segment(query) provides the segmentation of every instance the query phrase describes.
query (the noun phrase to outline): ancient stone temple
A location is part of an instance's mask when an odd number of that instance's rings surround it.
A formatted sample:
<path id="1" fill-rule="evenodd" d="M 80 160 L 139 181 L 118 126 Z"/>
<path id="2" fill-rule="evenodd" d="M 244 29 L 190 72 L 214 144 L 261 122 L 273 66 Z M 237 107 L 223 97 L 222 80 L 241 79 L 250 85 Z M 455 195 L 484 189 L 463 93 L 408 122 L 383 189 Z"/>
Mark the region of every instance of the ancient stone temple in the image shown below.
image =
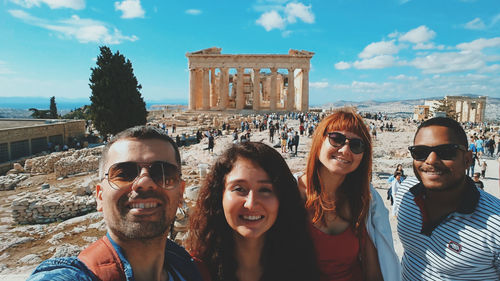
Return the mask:
<path id="1" fill-rule="evenodd" d="M 474 97 L 466 96 L 446 96 L 445 99 L 449 103 L 456 113 L 458 122 L 472 122 L 477 123 L 484 122 L 485 120 L 486 96 L 478 96 Z"/>
<path id="2" fill-rule="evenodd" d="M 190 74 L 189 110 L 209 110 L 244 109 L 278 111 L 307 111 L 309 102 L 309 78 L 310 60 L 315 53 L 306 51 L 290 50 L 288 55 L 256 54 L 221 54 L 221 48 L 215 47 L 185 54 L 187 55 Z M 286 74 L 279 72 L 281 68 L 287 70 Z M 231 74 L 230 70 L 236 73 Z"/>

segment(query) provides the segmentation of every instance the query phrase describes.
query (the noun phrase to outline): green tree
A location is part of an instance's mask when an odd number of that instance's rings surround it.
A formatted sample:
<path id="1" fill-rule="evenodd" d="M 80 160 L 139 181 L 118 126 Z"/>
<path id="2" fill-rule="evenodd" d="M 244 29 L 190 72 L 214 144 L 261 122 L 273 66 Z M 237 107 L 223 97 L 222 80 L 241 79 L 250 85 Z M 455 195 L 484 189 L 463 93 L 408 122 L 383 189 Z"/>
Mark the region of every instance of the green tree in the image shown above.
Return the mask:
<path id="1" fill-rule="evenodd" d="M 434 112 L 443 112 L 447 115 L 445 116 L 455 120 L 457 119 L 457 115 L 453 107 L 452 103 L 448 102 L 449 101 L 445 98 L 441 100 L 440 100 L 437 105 L 433 108 Z"/>
<path id="2" fill-rule="evenodd" d="M 57 119 L 58 118 L 56 102 L 55 101 L 55 96 L 52 96 L 50 99 L 50 118 L 55 119 Z"/>
<path id="3" fill-rule="evenodd" d="M 97 66 L 91 69 L 90 83 L 89 85 L 92 91 L 91 97 L 90 114 L 96 129 L 104 136 L 111 134 L 115 134 L 127 128 L 137 125 L 144 125 L 146 122 L 147 112 L 145 103 L 140 92 L 142 88 L 134 74 L 131 62 L 117 51 L 114 55 L 108 46 L 100 46 L 100 54 L 97 58 Z"/>
<path id="4" fill-rule="evenodd" d="M 50 114 L 49 110 L 41 110 L 34 108 L 30 108 L 29 111 L 33 111 L 32 112 L 31 116 L 36 119 L 48 119 L 50 118 Z"/>
<path id="5" fill-rule="evenodd" d="M 63 116 L 62 118 L 65 119 L 79 119 L 90 120 L 91 118 L 90 113 L 89 115 L 90 107 L 91 106 L 87 105 L 82 106 L 84 107 L 76 108 Z"/>

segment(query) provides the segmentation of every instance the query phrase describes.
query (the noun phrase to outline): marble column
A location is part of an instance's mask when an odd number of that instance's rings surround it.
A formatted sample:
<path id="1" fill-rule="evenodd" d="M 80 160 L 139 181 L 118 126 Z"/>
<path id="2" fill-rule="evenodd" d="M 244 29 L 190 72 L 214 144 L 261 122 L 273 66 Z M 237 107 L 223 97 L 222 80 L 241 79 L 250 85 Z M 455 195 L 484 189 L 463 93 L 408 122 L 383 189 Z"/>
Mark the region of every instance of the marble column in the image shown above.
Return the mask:
<path id="1" fill-rule="evenodd" d="M 196 86 L 195 87 L 195 94 L 196 104 L 195 108 L 199 111 L 202 107 L 202 98 L 203 94 L 202 90 L 203 80 L 203 69 L 198 68 L 197 70 L 196 68 L 195 82 Z"/>
<path id="2" fill-rule="evenodd" d="M 196 108 L 196 69 L 192 68 L 194 69 L 190 69 L 189 78 L 190 87 L 189 98 L 189 110 L 195 110 Z"/>
<path id="3" fill-rule="evenodd" d="M 270 99 L 270 110 L 272 111 L 276 111 L 277 101 L 277 68 L 270 68 L 271 72 Z"/>
<path id="4" fill-rule="evenodd" d="M 304 112 L 309 110 L 308 106 L 309 104 L 309 69 L 303 69 L 302 86 L 302 92 L 301 107 L 301 111 L 305 111 Z"/>
<path id="5" fill-rule="evenodd" d="M 216 91 L 216 86 L 215 79 L 216 81 L 215 74 L 215 68 L 210 68 L 210 108 L 216 108 L 218 99 L 218 94 Z"/>
<path id="6" fill-rule="evenodd" d="M 463 119 L 463 101 L 461 100 L 459 101 L 457 101 L 457 103 L 459 107 L 458 111 L 457 109 L 458 118 L 458 122 L 464 122 Z"/>
<path id="7" fill-rule="evenodd" d="M 253 71 L 253 110 L 260 110 L 260 69 L 258 68 L 254 68 Z"/>
<path id="8" fill-rule="evenodd" d="M 210 107 L 210 97 L 209 78 L 209 69 L 204 67 L 202 77 L 202 109 L 204 110 L 208 110 Z"/>
<path id="9" fill-rule="evenodd" d="M 295 69 L 291 68 L 289 69 L 288 70 L 288 87 L 286 101 L 286 110 L 289 111 L 294 111 L 295 109 L 295 97 L 294 72 Z"/>
<path id="10" fill-rule="evenodd" d="M 467 103 L 467 117 L 466 122 L 471 121 L 472 121 L 470 117 L 471 109 L 471 104 L 468 100 Z"/>
<path id="11" fill-rule="evenodd" d="M 243 89 L 244 91 L 244 68 L 238 68 L 237 71 L 237 80 L 236 99 L 236 109 L 243 109 L 245 104 Z"/>
<path id="12" fill-rule="evenodd" d="M 221 101 L 219 107 L 220 110 L 224 110 L 228 107 L 229 93 L 229 72 L 228 74 L 229 69 L 227 68 L 220 68 L 220 73 L 221 77 L 220 84 L 220 99 Z"/>

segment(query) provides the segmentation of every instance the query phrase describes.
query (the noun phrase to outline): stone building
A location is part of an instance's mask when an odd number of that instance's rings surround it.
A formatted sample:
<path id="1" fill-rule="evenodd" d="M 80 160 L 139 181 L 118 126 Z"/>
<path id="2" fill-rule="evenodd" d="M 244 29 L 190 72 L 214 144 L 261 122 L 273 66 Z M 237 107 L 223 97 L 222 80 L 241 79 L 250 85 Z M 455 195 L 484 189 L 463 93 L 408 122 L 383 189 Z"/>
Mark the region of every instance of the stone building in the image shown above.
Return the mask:
<path id="1" fill-rule="evenodd" d="M 479 123 L 485 121 L 486 96 L 478 96 L 474 97 L 468 96 L 445 96 L 444 100 L 456 114 L 456 120 L 459 122 L 468 122 Z M 432 117 L 442 116 L 446 116 L 446 113 L 442 112 L 436 112 L 435 108 L 442 102 L 438 100 L 427 100 L 424 105 L 417 105 L 414 109 L 414 120 L 425 120 Z"/>
<path id="2" fill-rule="evenodd" d="M 47 150 L 49 142 L 54 145 L 61 145 L 68 144 L 70 139 L 77 137 L 85 136 L 85 120 L 52 120 L 30 119 L 0 119 L 0 164 L 32 155 Z"/>
<path id="3" fill-rule="evenodd" d="M 215 47 L 194 52 L 187 53 L 188 65 L 190 72 L 189 110 L 208 110 L 245 109 L 277 111 L 281 110 L 292 111 L 307 111 L 309 102 L 309 78 L 310 60 L 314 54 L 314 52 L 290 50 L 288 55 L 254 54 L 221 54 L 221 49 Z M 277 69 L 287 69 L 287 74 L 280 73 Z M 236 74 L 230 74 L 230 69 L 236 69 Z M 260 71 L 269 69 L 270 73 Z"/>

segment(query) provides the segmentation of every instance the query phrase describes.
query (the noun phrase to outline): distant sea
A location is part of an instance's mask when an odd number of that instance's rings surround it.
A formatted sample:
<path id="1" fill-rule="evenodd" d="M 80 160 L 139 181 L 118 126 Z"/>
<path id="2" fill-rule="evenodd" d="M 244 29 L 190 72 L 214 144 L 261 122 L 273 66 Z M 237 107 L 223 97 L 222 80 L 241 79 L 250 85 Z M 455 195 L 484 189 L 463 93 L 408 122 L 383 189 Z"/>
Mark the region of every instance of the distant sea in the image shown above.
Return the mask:
<path id="1" fill-rule="evenodd" d="M 34 108 L 42 110 L 47 110 L 50 106 L 50 97 L 0 97 L 0 118 L 30 118 L 31 113 L 30 108 Z M 56 98 L 56 104 L 59 114 L 63 115 L 73 110 L 84 106 L 85 105 L 90 105 L 91 103 L 89 98 L 74 99 L 64 98 Z M 166 99 L 164 100 L 160 100 L 146 101 L 146 108 L 148 109 L 153 105 L 163 105 L 168 104 L 185 105 L 189 104 L 186 100 Z"/>

